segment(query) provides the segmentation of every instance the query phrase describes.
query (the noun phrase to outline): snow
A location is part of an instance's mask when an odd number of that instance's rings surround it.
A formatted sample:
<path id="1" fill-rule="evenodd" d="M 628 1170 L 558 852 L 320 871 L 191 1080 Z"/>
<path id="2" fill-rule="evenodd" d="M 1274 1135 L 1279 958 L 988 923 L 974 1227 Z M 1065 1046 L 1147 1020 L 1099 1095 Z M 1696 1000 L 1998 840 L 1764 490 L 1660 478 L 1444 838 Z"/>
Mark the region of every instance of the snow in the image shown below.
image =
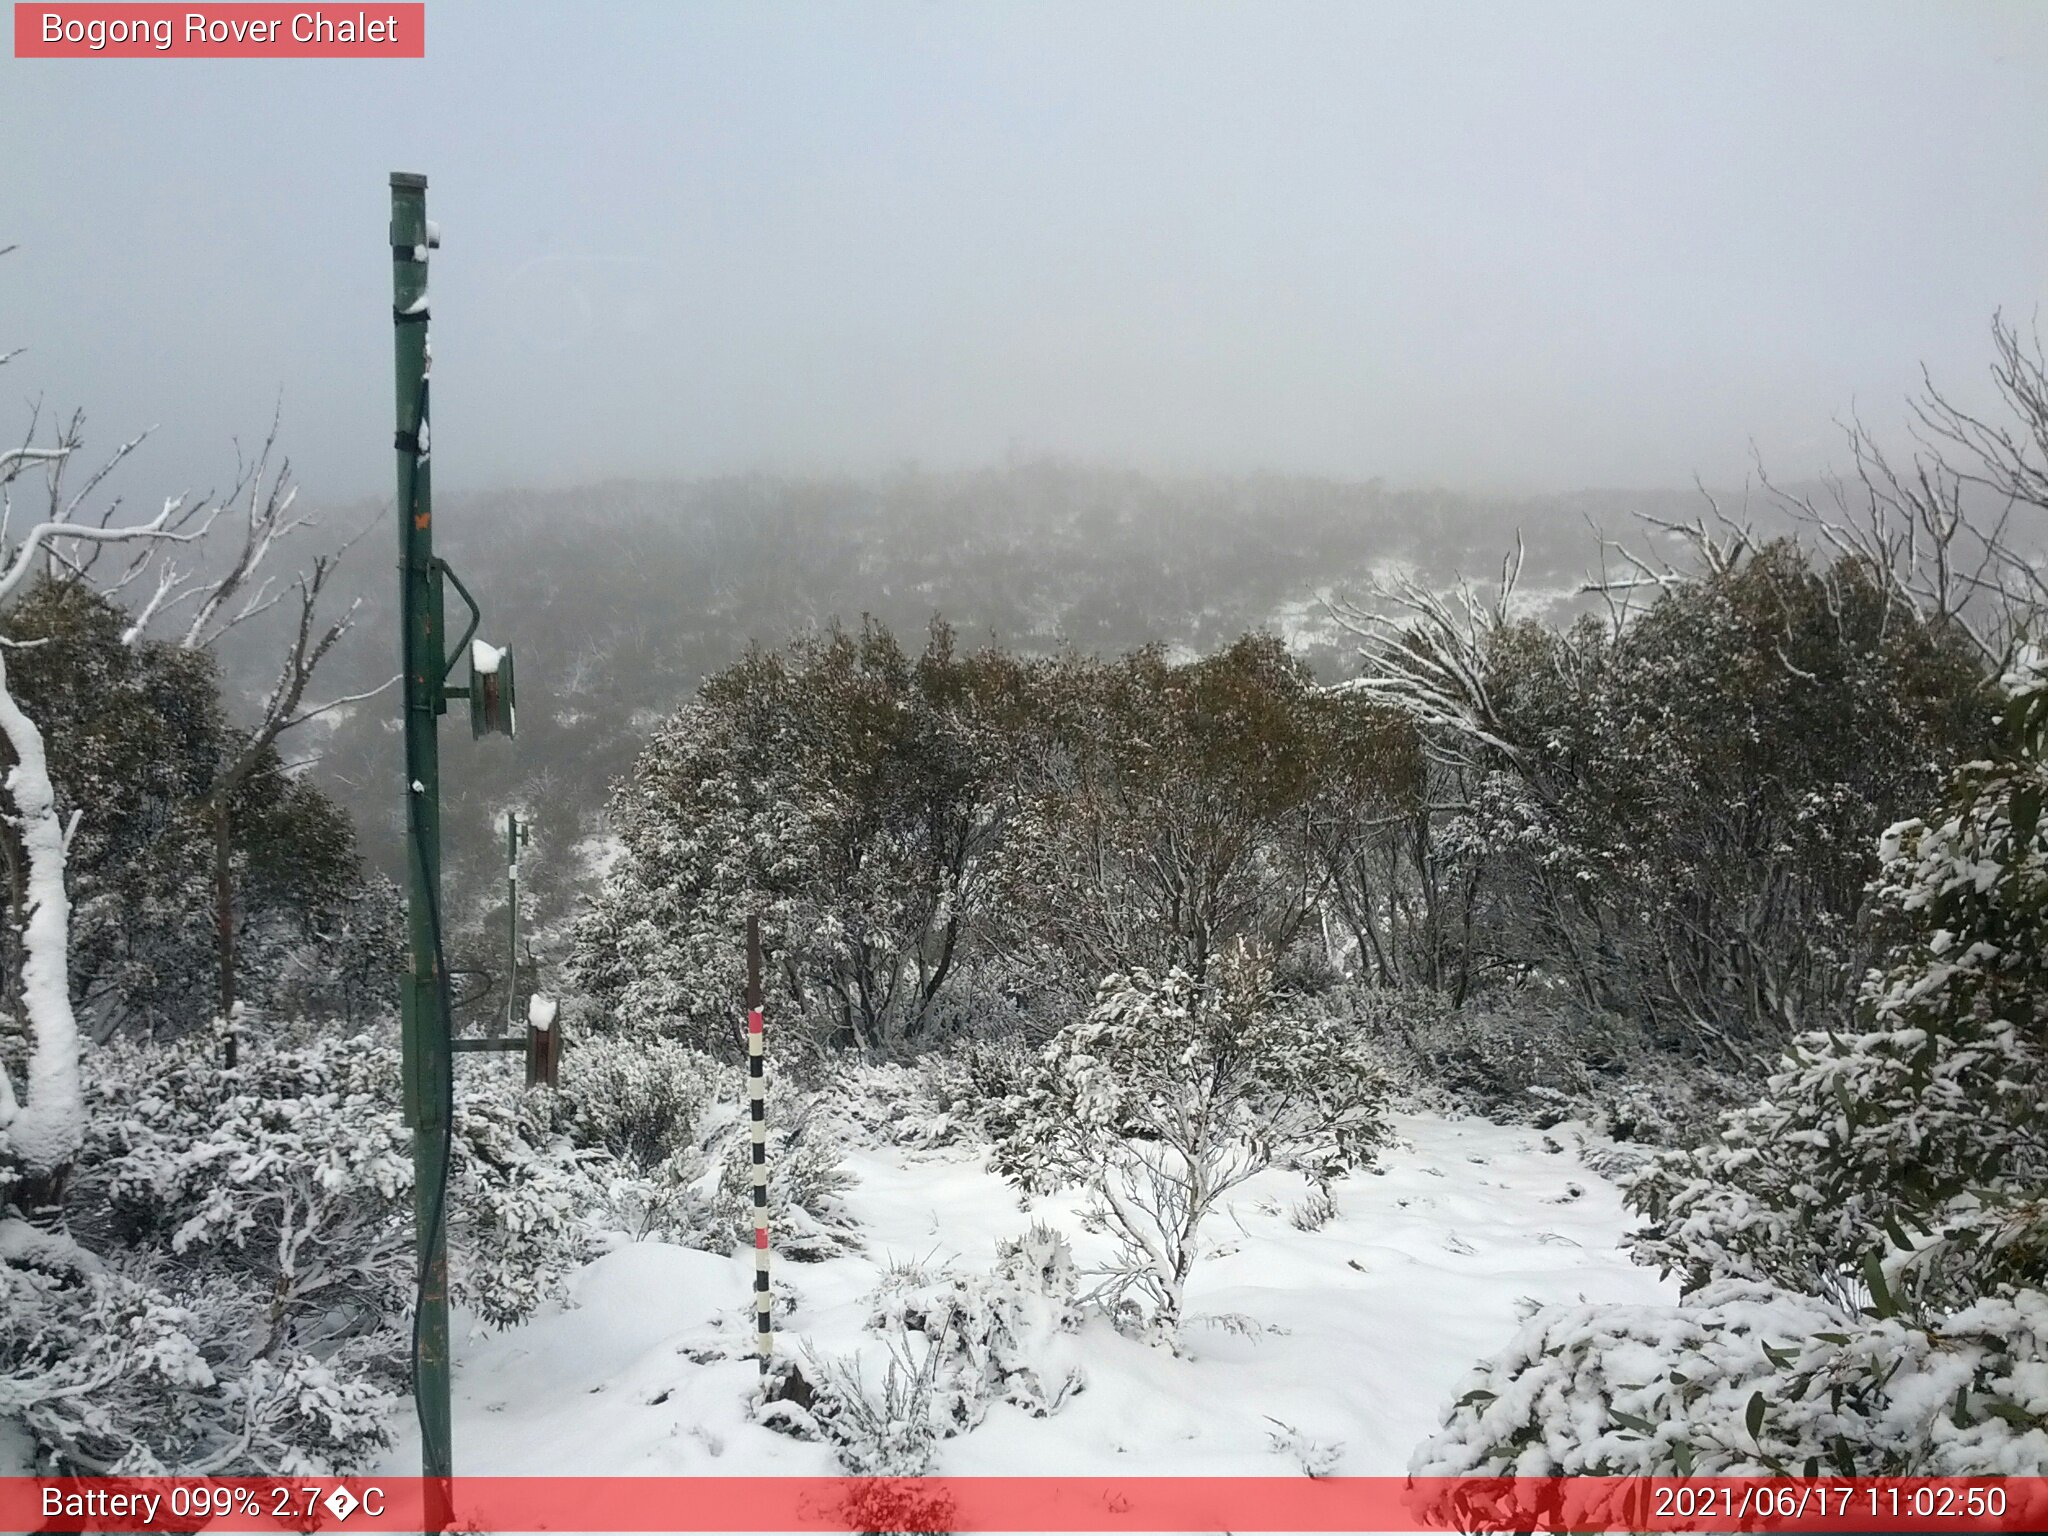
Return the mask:
<path id="1" fill-rule="evenodd" d="M 503 650 L 492 646 L 481 639 L 472 641 L 471 652 L 472 670 L 479 675 L 492 675 L 496 673 L 505 654 Z"/>
<path id="2" fill-rule="evenodd" d="M 558 1005 L 555 999 L 544 994 L 536 993 L 529 998 L 528 1022 L 531 1027 L 540 1031 L 547 1031 L 552 1027 L 558 1012 Z"/>
<path id="3" fill-rule="evenodd" d="M 600 881 L 609 876 L 627 851 L 624 841 L 614 833 L 600 832 L 581 838 L 572 849 L 577 868 L 592 878 Z"/>
<path id="4" fill-rule="evenodd" d="M 1243 1187 L 1191 1277 L 1181 1356 L 1122 1335 L 1095 1315 L 1065 1345 L 1087 1376 L 1084 1389 L 1042 1420 L 998 1402 L 978 1428 L 939 1443 L 935 1472 L 957 1474 L 1270 1474 L 1324 1471 L 1400 1476 L 1474 1362 L 1516 1332 L 1519 1301 L 1638 1304 L 1673 1301 L 1674 1290 L 1617 1248 L 1627 1223 L 1617 1189 L 1584 1166 L 1566 1127 L 1550 1132 L 1404 1113 L 1380 1172 L 1352 1175 L 1337 1184 L 1339 1214 L 1316 1232 L 1293 1228 L 1287 1212 L 1305 1193 L 1299 1177 L 1269 1172 Z M 648 1243 L 622 1245 L 576 1275 L 569 1300 L 506 1332 L 459 1331 L 453 1407 L 459 1462 L 472 1474 L 836 1474 L 830 1446 L 788 1438 L 751 1422 L 751 1259 Z M 805 1345 L 832 1356 L 882 1347 L 863 1327 L 868 1293 L 891 1261 L 946 1262 L 986 1274 L 1000 1242 L 1041 1218 L 1068 1232 L 1082 1265 L 1106 1255 L 1106 1239 L 1078 1230 L 1078 1196 L 1027 1199 L 983 1169 L 979 1150 L 854 1147 L 846 1155 L 857 1181 L 845 1202 L 860 1223 L 865 1253 L 811 1264 L 777 1263 L 774 1284 L 795 1294 L 794 1314 L 778 1321 L 777 1354 L 802 1361 Z M 408 1419 L 385 1465 L 394 1473 L 417 1467 L 416 1429 Z"/>

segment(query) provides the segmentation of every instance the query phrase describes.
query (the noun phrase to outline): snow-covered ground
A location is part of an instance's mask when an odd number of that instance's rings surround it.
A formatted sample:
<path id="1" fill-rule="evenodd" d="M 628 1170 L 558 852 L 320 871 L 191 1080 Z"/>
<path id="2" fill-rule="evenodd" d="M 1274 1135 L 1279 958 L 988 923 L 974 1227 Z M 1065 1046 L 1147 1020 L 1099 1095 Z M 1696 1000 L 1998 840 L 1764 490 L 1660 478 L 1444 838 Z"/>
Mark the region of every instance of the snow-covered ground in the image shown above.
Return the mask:
<path id="1" fill-rule="evenodd" d="M 998 1403 L 976 1430 L 940 1444 L 935 1471 L 961 1475 L 1276 1474 L 1306 1469 L 1352 1475 L 1400 1474 L 1474 1359 L 1498 1349 L 1516 1326 L 1519 1302 L 1670 1300 L 1671 1290 L 1616 1247 L 1628 1221 L 1615 1188 L 1581 1164 L 1573 1135 L 1408 1113 L 1378 1171 L 1340 1184 L 1339 1214 L 1317 1232 L 1300 1232 L 1287 1221 L 1302 1184 L 1278 1173 L 1249 1184 L 1215 1228 L 1191 1282 L 1182 1356 L 1124 1337 L 1098 1319 L 1065 1344 L 1086 1375 L 1085 1389 L 1043 1420 Z M 750 1422 L 751 1259 L 641 1243 L 614 1250 L 576 1275 L 568 1301 L 507 1332 L 459 1328 L 454 1408 L 458 1463 L 467 1474 L 830 1474 L 839 1471 L 826 1444 L 796 1441 Z M 1083 1265 L 1097 1239 L 1079 1231 L 1076 1199 L 1022 1199 L 964 1148 L 932 1153 L 852 1147 L 847 1158 L 859 1181 L 847 1197 L 866 1244 L 862 1255 L 776 1269 L 797 1300 L 777 1345 L 834 1354 L 879 1344 L 862 1330 L 864 1297 L 890 1261 L 945 1259 L 986 1272 L 999 1242 L 1040 1217 L 1070 1232 Z M 417 1467 L 417 1441 L 408 1433 L 387 1461 L 394 1473 Z"/>

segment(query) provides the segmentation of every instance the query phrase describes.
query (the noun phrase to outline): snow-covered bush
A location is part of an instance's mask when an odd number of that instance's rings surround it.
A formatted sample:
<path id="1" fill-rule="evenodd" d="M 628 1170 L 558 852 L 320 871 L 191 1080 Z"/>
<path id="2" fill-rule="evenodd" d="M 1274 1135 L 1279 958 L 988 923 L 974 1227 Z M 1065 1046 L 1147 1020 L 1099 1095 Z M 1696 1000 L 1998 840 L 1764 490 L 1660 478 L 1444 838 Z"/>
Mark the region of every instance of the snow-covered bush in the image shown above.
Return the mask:
<path id="1" fill-rule="evenodd" d="M 934 1406 L 948 1435 L 979 1425 L 991 1402 L 1004 1401 L 1040 1418 L 1056 1410 L 1081 1381 L 1078 1366 L 1052 1362 L 1047 1355 L 1055 1337 L 1079 1327 L 1078 1276 L 1065 1237 L 1041 1225 L 1000 1246 L 997 1266 L 989 1277 L 913 1264 L 896 1265 L 886 1273 L 869 1299 L 868 1329 L 886 1336 L 920 1334 L 943 1355 Z"/>
<path id="2" fill-rule="evenodd" d="M 599 1034 L 577 1041 L 561 1092 L 546 1104 L 551 1120 L 575 1147 L 615 1161 L 594 1219 L 633 1236 L 718 1251 L 753 1243 L 751 1142 L 744 1097 L 744 1068 L 668 1040 Z M 802 1262 L 830 1257 L 856 1246 L 851 1221 L 839 1197 L 851 1182 L 838 1153 L 848 1133 L 837 1111 L 847 1094 L 807 1091 L 785 1077 L 768 1094 L 769 1213 L 777 1254 Z"/>
<path id="3" fill-rule="evenodd" d="M 1362 1031 L 1374 1042 L 1390 1075 L 1419 1089 L 1426 1098 L 1503 1123 L 1523 1123 L 1545 1128 L 1573 1119 L 1616 1139 L 1662 1146 L 1691 1146 L 1712 1133 L 1719 1111 L 1754 1098 L 1754 1084 L 1738 1075 L 1658 1049 L 1629 1021 L 1533 987 L 1453 1007 L 1443 993 L 1429 988 L 1349 988 L 1333 994 L 1326 1003 L 1341 1026 Z"/>
<path id="4" fill-rule="evenodd" d="M 1380 1110 L 1385 1090 L 1357 1033 L 1325 1029 L 1313 1011 L 1275 994 L 1265 964 L 1244 949 L 1232 949 L 1203 981 L 1176 970 L 1158 978 L 1141 971 L 1105 979 L 1090 1015 L 1059 1033 L 1043 1054 L 1037 1080 L 1011 1111 L 1015 1122 L 997 1146 L 992 1166 L 1027 1189 L 1046 1190 L 1079 1183 L 1092 1195 L 1087 1220 L 1116 1237 L 1119 1253 L 1095 1294 L 1105 1302 L 1145 1299 L 1159 1337 L 1177 1336 L 1186 1281 L 1199 1252 L 1200 1226 L 1232 1189 L 1268 1167 L 1290 1166 L 1319 1184 L 1369 1162 L 1386 1133 Z"/>
<path id="5" fill-rule="evenodd" d="M 448 1197 L 451 1231 L 450 1295 L 496 1327 L 526 1319 L 539 1304 L 558 1295 L 570 1271 L 596 1254 L 599 1240 L 592 1222 L 626 1177 L 606 1153 L 576 1146 L 553 1128 L 545 1093 L 527 1089 L 508 1075 L 476 1076 L 457 1093 L 453 1162 Z"/>
<path id="6" fill-rule="evenodd" d="M 808 1100 L 787 1092 L 770 1098 L 768 1116 L 769 1207 L 776 1255 L 799 1262 L 821 1261 L 858 1247 L 851 1216 L 839 1198 L 852 1182 L 839 1154 L 844 1134 L 836 1120 Z M 708 1151 L 718 1171 L 709 1213 L 710 1247 L 721 1249 L 752 1244 L 755 1218 L 752 1202 L 752 1154 L 747 1122 L 735 1116 L 710 1141 Z"/>
<path id="7" fill-rule="evenodd" d="M 395 1400 L 391 1343 L 363 1352 L 330 1347 L 323 1355 L 266 1336 L 265 1298 L 246 1276 L 196 1267 L 151 1253 L 127 1253 L 113 1266 L 66 1236 L 36 1229 L 16 1218 L 0 1218 L 0 1416 L 19 1421 L 39 1451 L 63 1471 L 87 1475 L 334 1472 L 357 1467 L 385 1444 Z"/>
<path id="8" fill-rule="evenodd" d="M 856 1476 L 916 1476 L 928 1471 L 936 1442 L 978 1427 L 994 1403 L 1008 1403 L 1037 1418 L 1052 1414 L 1085 1383 L 1076 1352 L 1060 1340 L 1079 1328 L 1078 1276 L 1064 1235 L 1038 1224 L 1019 1237 L 999 1245 L 997 1265 L 988 1276 L 922 1263 L 899 1263 L 887 1269 L 868 1299 L 867 1329 L 881 1339 L 881 1350 L 839 1359 L 810 1358 L 817 1381 L 812 1418 L 834 1445 L 846 1472 Z"/>
<path id="9" fill-rule="evenodd" d="M 1683 1306 L 1578 1306 L 1545 1310 L 1525 1325 L 1505 1351 L 1467 1385 L 1446 1431 L 1421 1450 L 1410 1469 L 1418 1476 L 1512 1475 L 2039 1475 L 2048 1460 L 2041 1419 L 2048 1406 L 2040 1363 L 2048 1354 L 2048 1298 L 2035 1289 L 1984 1299 L 1944 1318 L 1937 1332 L 1896 1317 L 1872 1318 L 1815 1296 L 1738 1280 L 1720 1280 L 1689 1296 Z"/>
<path id="10" fill-rule="evenodd" d="M 88 1055 L 83 1144 L 70 1176 L 68 1232 L 44 1232 L 11 1220 L 0 1255 L 0 1412 L 17 1412 L 43 1450 L 76 1470 L 346 1470 L 380 1448 L 404 1380 L 414 1277 L 411 1134 L 399 1115 L 397 1049 L 387 1038 L 285 1026 L 229 1069 L 203 1036 L 158 1046 L 119 1041 Z M 493 1324 L 523 1319 L 590 1250 L 585 1213 L 601 1202 L 609 1159 L 574 1149 L 547 1127 L 541 1098 L 486 1074 L 470 1074 L 458 1098 L 450 1192 L 451 1295 Z"/>
<path id="11" fill-rule="evenodd" d="M 732 1096 L 737 1069 L 722 1069 L 709 1054 L 666 1040 L 601 1034 L 574 1035 L 556 1104 L 556 1118 L 580 1146 L 601 1148 L 630 1168 L 650 1173 L 679 1152 L 696 1146 L 701 1123 L 713 1115 L 720 1100 Z"/>
<path id="12" fill-rule="evenodd" d="M 1856 1032 L 1811 1032 L 1795 1040 L 1759 1104 L 1730 1114 L 1717 1144 L 1661 1157 L 1632 1182 L 1630 1201 L 1649 1218 L 1636 1254 L 1681 1278 L 1687 1295 L 1676 1308 L 1562 1310 L 1537 1316 L 1503 1357 L 1479 1371 L 1440 1436 L 1417 1456 L 1418 1472 L 1611 1472 L 1832 1471 L 1871 1474 L 2036 1474 L 2048 1469 L 2048 1140 L 2048 825 L 2048 678 L 2034 667 L 2006 702 L 2001 754 L 1958 771 L 1952 812 L 1938 824 L 1905 823 L 1885 835 L 1879 889 L 1883 918 L 1901 936 L 1861 988 Z"/>
<path id="13" fill-rule="evenodd" d="M 974 1131 L 966 1067 L 949 1053 L 933 1052 L 913 1063 L 849 1061 L 827 1089 L 833 1113 L 851 1132 L 868 1144 L 930 1149 L 953 1144 Z"/>
<path id="14" fill-rule="evenodd" d="M 1008 1123 L 1004 1109 L 1025 1091 L 1034 1073 L 1035 1057 L 1017 1038 L 971 1039 L 921 1054 L 911 1062 L 846 1061 L 837 1063 L 820 1087 L 831 1114 L 870 1144 L 926 1149 L 999 1138 Z"/>

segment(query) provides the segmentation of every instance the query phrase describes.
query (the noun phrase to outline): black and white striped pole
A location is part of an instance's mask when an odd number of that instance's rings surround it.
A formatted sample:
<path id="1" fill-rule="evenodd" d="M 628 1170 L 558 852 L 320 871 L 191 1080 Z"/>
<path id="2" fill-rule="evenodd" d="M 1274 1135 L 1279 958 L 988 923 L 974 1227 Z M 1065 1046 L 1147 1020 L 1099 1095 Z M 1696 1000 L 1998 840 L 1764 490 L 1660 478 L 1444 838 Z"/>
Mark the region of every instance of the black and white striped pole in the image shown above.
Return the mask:
<path id="1" fill-rule="evenodd" d="M 764 1024 L 761 973 L 761 952 L 758 916 L 749 916 L 746 929 L 748 1086 L 752 1162 L 755 1269 L 754 1281 L 758 1364 L 762 1377 L 769 1373 L 772 1350 L 768 1176 L 766 1157 Z"/>

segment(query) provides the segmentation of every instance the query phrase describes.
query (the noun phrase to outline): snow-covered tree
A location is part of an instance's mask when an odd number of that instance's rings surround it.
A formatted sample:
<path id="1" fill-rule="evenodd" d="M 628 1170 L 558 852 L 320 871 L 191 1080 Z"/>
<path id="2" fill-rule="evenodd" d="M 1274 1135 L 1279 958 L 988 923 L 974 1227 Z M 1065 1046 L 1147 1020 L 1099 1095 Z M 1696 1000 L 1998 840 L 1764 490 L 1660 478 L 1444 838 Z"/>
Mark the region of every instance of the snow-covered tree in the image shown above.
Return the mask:
<path id="1" fill-rule="evenodd" d="M 1847 559 L 1812 560 L 1794 544 L 1701 536 L 1697 564 L 1664 577 L 1654 601 L 1559 629 L 1516 617 L 1510 596 L 1458 615 L 1442 599 L 1414 592 L 1408 626 L 1378 633 L 1353 692 L 1412 710 L 1446 774 L 1431 852 L 1418 864 L 1459 893 L 1465 968 L 1495 980 L 1557 979 L 1571 988 L 1585 1012 L 1638 1018 L 1665 1045 L 1738 1066 L 1847 1002 L 1843 979 L 1868 961 L 1859 926 L 1877 833 L 1939 791 L 1943 773 L 1987 742 L 1991 682 L 1973 645 L 1897 604 L 1885 585 Z"/>
<path id="2" fill-rule="evenodd" d="M 804 1018 L 814 1036 L 873 1050 L 916 1039 L 958 1016 L 954 992 L 988 896 L 982 858 L 1003 816 L 1002 755 L 990 725 L 1011 686 L 1012 663 L 999 655 L 957 657 L 942 626 L 914 660 L 878 625 L 853 635 L 838 631 L 796 641 L 784 652 L 758 651 L 706 683 L 697 698 L 659 730 L 616 797 L 611 816 L 625 850 L 581 930 L 571 972 L 614 1027 L 675 1034 L 700 1045 L 736 1042 L 745 918 L 758 912 L 772 963 L 770 1008 Z"/>
<path id="3" fill-rule="evenodd" d="M 17 1092 L 8 1065 L 0 1061 L 0 1175 L 10 1179 L 9 1203 L 38 1212 L 57 1207 L 65 1179 L 83 1136 L 83 1107 L 79 1063 L 81 1038 L 70 989 L 69 960 L 71 909 L 66 880 L 67 844 L 82 811 L 61 820 L 44 731 L 18 704 L 7 684 L 6 646 L 0 646 L 0 730 L 13 760 L 4 784 L 14 806 L 12 824 L 19 841 L 24 899 L 21 997 L 28 1035 L 25 1091 Z M 66 520 L 71 504 L 61 504 L 52 519 L 35 525 L 13 549 L 0 545 L 0 611 L 54 553 L 69 548 L 149 542 L 177 536 L 173 522 L 183 504 L 173 499 L 149 522 L 125 526 L 89 525 Z M 0 455 L 0 491 L 28 464 L 65 461 L 74 445 L 68 441 L 51 450 L 16 449 Z"/>
<path id="4" fill-rule="evenodd" d="M 9 688 L 31 719 L 64 722 L 63 744 L 49 765 L 61 815 L 84 809 L 67 850 L 67 881 L 73 904 L 70 963 L 74 1003 L 86 1033 L 100 1040 L 122 1032 L 167 1039 L 204 1026 L 217 1013 L 219 926 L 216 819 L 221 763 L 243 752 L 246 739 L 223 698 L 223 680 L 212 653 L 131 631 L 133 618 L 84 581 L 37 578 L 0 619 L 0 633 L 20 644 L 10 659 Z M 239 996 L 257 1016 L 336 1015 L 359 1028 L 390 1009 L 397 964 L 398 905 L 391 885 L 364 868 L 354 827 L 321 785 L 269 751 L 233 789 L 232 946 L 243 959 Z M 10 923 L 0 935 L 0 964 L 10 1002 L 19 990 L 18 944 Z M 14 830 L 0 825 L 0 860 L 17 875 L 24 867 Z M 18 915 L 25 890 L 12 880 L 4 893 Z"/>
<path id="5" fill-rule="evenodd" d="M 1356 1034 L 1326 1029 L 1318 1015 L 1275 992 L 1268 964 L 1241 945 L 1221 953 L 1202 981 L 1177 968 L 1160 977 L 1141 971 L 1106 978 L 1088 1016 L 1063 1028 L 1045 1050 L 1036 1078 L 1007 1110 L 1008 1123 L 992 1165 L 1027 1189 L 1046 1190 L 1079 1184 L 1092 1196 L 1088 1220 L 1116 1238 L 1119 1256 L 1094 1293 L 1099 1300 L 1150 1303 L 1149 1322 L 1160 1338 L 1172 1342 L 1182 1321 L 1186 1283 L 1200 1252 L 1200 1229 L 1233 1189 L 1271 1166 L 1294 1167 L 1319 1185 L 1369 1163 L 1387 1133 L 1380 1112 L 1385 1091 Z"/>
<path id="6" fill-rule="evenodd" d="M 1020 769 L 1022 803 L 998 863 L 1024 944 L 1049 949 L 1083 999 L 1102 976 L 1141 967 L 1159 974 L 1177 967 L 1199 981 L 1220 951 L 1246 940 L 1283 959 L 1311 923 L 1327 884 L 1318 849 L 1408 787 L 1410 733 L 1394 716 L 1318 693 L 1306 668 L 1273 636 L 1246 635 L 1219 654 L 1176 664 L 1155 647 L 1109 663 L 1070 657 L 1037 669 L 1032 678 L 1032 714 Z"/>
<path id="7" fill-rule="evenodd" d="M 1557 1309 L 1534 1317 L 1504 1355 L 1476 1374 L 1441 1435 L 1416 1457 L 1418 1473 L 1834 1472 L 1844 1474 L 2030 1474 L 2048 1472 L 2048 1404 L 2039 1373 L 2048 1335 L 2048 823 L 2048 669 L 2036 650 L 2008 675 L 1995 752 L 1957 771 L 1950 811 L 1935 822 L 1905 822 L 1885 834 L 1878 896 L 1895 944 L 1863 983 L 1854 1027 L 1799 1035 L 1757 1105 L 1730 1114 L 1715 1145 L 1662 1157 L 1633 1182 L 1629 1200 L 1648 1217 L 1636 1254 L 1681 1279 L 1686 1295 L 1677 1307 Z"/>

